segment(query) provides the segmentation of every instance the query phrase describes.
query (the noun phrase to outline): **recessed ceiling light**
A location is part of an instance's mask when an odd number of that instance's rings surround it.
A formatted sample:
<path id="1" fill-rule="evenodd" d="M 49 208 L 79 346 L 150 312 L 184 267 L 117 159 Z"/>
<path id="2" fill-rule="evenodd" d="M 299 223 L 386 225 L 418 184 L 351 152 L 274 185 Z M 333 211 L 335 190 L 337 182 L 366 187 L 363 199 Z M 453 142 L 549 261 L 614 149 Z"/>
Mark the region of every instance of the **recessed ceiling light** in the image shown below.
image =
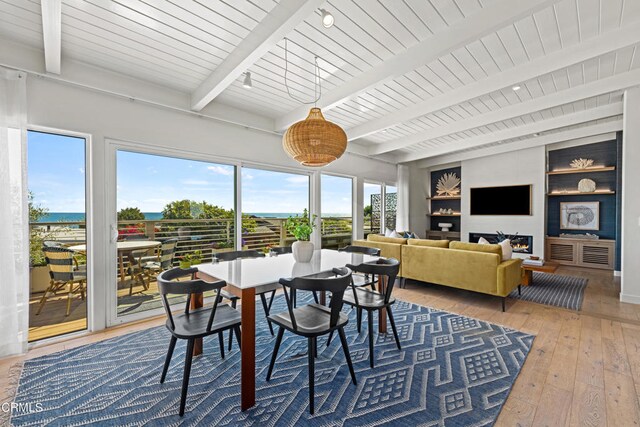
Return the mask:
<path id="1" fill-rule="evenodd" d="M 252 87 L 251 73 L 246 71 L 243 83 L 243 87 L 247 89 L 252 89 L 253 85 Z"/>
<path id="2" fill-rule="evenodd" d="M 321 16 L 322 24 L 325 28 L 329 28 L 333 26 L 335 21 L 333 16 L 331 13 L 324 9 L 319 9 L 321 13 Z"/>
<path id="3" fill-rule="evenodd" d="M 521 86 L 517 85 L 514 85 L 512 88 L 513 91 L 517 91 L 521 89 Z"/>
<path id="4" fill-rule="evenodd" d="M 538 137 L 536 136 L 540 136 L 540 133 L 534 133 L 533 136 Z"/>

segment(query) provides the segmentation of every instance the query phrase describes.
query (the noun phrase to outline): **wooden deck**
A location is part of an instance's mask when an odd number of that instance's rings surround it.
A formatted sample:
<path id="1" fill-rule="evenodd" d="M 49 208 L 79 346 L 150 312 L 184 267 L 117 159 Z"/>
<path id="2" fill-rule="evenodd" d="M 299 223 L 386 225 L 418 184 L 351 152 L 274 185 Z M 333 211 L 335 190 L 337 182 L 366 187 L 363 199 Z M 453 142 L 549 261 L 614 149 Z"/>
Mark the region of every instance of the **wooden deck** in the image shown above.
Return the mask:
<path id="1" fill-rule="evenodd" d="M 610 272 L 563 267 L 555 273 L 589 278 L 582 312 L 577 312 L 515 300 L 508 300 L 507 311 L 502 313 L 498 298 L 410 281 L 405 288 L 394 291 L 397 298 L 493 322 L 537 335 L 530 353 L 502 411 L 496 424 L 501 426 L 640 426 L 640 305 L 625 304 L 618 301 L 619 281 Z M 0 360 L 0 401 L 11 399 L 2 395 L 9 384 L 8 374 L 10 367 L 23 360 L 97 341 L 162 324 L 163 316 L 31 349 L 27 355 Z"/>

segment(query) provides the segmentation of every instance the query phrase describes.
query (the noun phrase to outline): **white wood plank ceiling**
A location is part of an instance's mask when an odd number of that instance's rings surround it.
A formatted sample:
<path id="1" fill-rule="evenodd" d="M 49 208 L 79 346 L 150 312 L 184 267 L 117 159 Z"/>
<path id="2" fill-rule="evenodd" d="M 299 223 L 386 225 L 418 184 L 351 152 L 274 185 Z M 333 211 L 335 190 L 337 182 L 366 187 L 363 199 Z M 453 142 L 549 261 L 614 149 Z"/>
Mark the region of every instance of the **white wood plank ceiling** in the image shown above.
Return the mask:
<path id="1" fill-rule="evenodd" d="M 302 119 L 308 107 L 290 98 L 284 83 L 286 37 L 289 49 L 289 88 L 299 97 L 311 100 L 314 96 L 314 57 L 319 56 L 322 84 L 321 106 L 326 118 L 346 128 L 352 151 L 406 162 L 520 141 L 541 135 L 606 123 L 619 123 L 623 89 L 640 84 L 640 0 L 190 0 L 41 0 L 0 0 L 0 38 L 43 51 L 47 58 L 47 71 L 57 73 L 51 64 L 61 63 L 60 77 L 65 77 L 65 63 L 73 60 L 191 95 L 191 108 L 198 112 L 208 103 L 231 106 L 270 119 L 274 131 L 281 132 L 293 121 Z M 328 29 L 321 26 L 320 6 L 335 15 L 335 25 Z M 61 34 L 56 34 L 55 9 L 50 4 L 60 3 Z M 250 72 L 254 86 L 250 91 L 242 86 L 243 72 Z M 56 36 L 61 38 L 61 50 L 55 51 Z"/>

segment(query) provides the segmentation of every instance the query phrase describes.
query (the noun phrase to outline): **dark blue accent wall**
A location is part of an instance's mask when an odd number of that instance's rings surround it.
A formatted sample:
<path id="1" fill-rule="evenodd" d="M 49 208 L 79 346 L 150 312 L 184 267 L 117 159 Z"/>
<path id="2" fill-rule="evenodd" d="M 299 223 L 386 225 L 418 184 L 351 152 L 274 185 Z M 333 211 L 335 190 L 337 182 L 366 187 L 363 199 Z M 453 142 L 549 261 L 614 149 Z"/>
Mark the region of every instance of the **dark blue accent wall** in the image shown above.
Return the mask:
<path id="1" fill-rule="evenodd" d="M 547 236 L 557 236 L 561 233 L 574 234 L 584 234 L 586 231 L 576 230 L 560 230 L 560 202 L 599 202 L 600 210 L 600 219 L 599 230 L 586 232 L 597 235 L 603 239 L 616 240 L 616 270 L 620 270 L 620 221 L 621 211 L 620 207 L 621 187 L 621 131 L 615 140 L 549 151 L 548 158 L 548 170 L 551 171 L 570 168 L 571 161 L 578 158 L 591 159 L 595 161 L 593 166 L 616 166 L 615 170 L 603 172 L 554 175 L 548 175 L 548 192 L 568 190 L 577 190 L 579 181 L 584 178 L 591 179 L 596 182 L 596 188 L 613 190 L 616 194 L 602 195 L 564 195 L 547 197 Z"/>
<path id="2" fill-rule="evenodd" d="M 461 217 L 448 217 L 432 216 L 430 220 L 430 230 L 441 230 L 437 223 L 449 223 L 453 224 L 451 231 L 457 232 L 461 231 L 460 225 L 461 221 Z M 435 212 L 442 208 L 443 209 L 452 209 L 456 212 L 461 212 L 461 200 L 431 200 L 431 212 Z M 454 167 L 431 172 L 431 196 L 436 196 L 436 184 L 440 177 L 447 173 L 455 173 L 462 180 L 461 167 Z"/>

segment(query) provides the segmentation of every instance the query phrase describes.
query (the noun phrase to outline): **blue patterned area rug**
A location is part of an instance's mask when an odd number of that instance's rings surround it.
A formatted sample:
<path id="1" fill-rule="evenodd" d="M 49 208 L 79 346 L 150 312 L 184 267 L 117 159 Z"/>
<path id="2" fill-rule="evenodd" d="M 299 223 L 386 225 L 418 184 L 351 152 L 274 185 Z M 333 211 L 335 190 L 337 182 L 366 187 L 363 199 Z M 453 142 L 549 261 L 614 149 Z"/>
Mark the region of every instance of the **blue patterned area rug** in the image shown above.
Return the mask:
<path id="1" fill-rule="evenodd" d="M 511 298 L 548 305 L 565 308 L 577 311 L 581 309 L 588 280 L 583 278 L 544 273 L 540 272 L 533 272 L 533 284 L 526 286 L 521 286 L 521 295 L 516 289 L 508 296 Z"/>
<path id="2" fill-rule="evenodd" d="M 185 416 L 180 419 L 178 411 L 185 347 L 184 341 L 179 340 L 165 384 L 161 385 L 159 379 L 170 336 L 164 327 L 158 327 L 26 361 L 15 400 L 19 409 L 12 416 L 12 425 L 142 425 L 295 426 L 371 426 L 385 424 L 401 425 L 484 426 L 494 423 L 530 350 L 534 336 L 486 322 L 398 300 L 393 309 L 403 348 L 398 352 L 392 334 L 375 336 L 376 369 L 369 369 L 366 320 L 361 334 L 357 333 L 353 311 L 346 331 L 359 385 L 352 385 L 338 338 L 327 348 L 325 338 L 318 341 L 319 352 L 316 364 L 316 415 L 309 416 L 306 341 L 286 331 L 271 381 L 267 383 L 265 378 L 275 339 L 269 334 L 262 312 L 258 310 L 256 359 L 257 367 L 257 405 L 246 412 L 240 412 L 240 355 L 236 344 L 225 360 L 220 360 L 217 336 L 205 339 L 205 355 L 194 359 Z M 274 303 L 274 312 L 285 309 L 283 298 L 279 297 Z"/>

